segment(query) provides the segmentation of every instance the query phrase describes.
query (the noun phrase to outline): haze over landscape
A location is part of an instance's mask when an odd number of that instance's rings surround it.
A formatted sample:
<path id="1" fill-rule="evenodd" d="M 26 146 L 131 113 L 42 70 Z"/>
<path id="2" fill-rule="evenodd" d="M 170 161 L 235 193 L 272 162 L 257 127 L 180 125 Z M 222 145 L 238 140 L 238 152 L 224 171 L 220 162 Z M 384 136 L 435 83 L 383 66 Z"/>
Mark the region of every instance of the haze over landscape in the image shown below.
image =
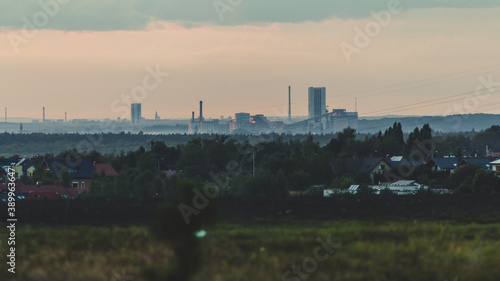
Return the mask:
<path id="1" fill-rule="evenodd" d="M 207 281 L 289 281 L 310 280 L 363 281 L 435 281 L 498 280 L 500 269 L 500 85 L 500 2 L 496 0 L 309 0 L 0 0 L 0 220 L 7 224 L 0 229 L 0 280 L 47 281 Z"/>
<path id="2" fill-rule="evenodd" d="M 153 118 L 156 111 L 163 118 L 188 118 L 200 99 L 205 101 L 205 117 L 231 116 L 240 111 L 274 116 L 287 114 L 287 87 L 292 85 L 292 115 L 307 116 L 307 87 L 322 86 L 327 88 L 327 104 L 331 108 L 345 108 L 352 111 L 357 96 L 359 116 L 406 115 L 434 115 L 472 113 L 498 113 L 500 98 L 495 94 L 461 111 L 456 107 L 481 84 L 481 76 L 488 81 L 500 81 L 500 38 L 497 33 L 500 10 L 499 1 L 401 1 L 387 19 L 379 24 L 380 31 L 362 48 L 354 43 L 359 30 L 363 30 L 376 20 L 372 12 L 388 12 L 388 1 L 371 1 L 361 4 L 344 1 L 233 1 L 231 5 L 221 1 L 113 1 L 102 4 L 98 1 L 86 1 L 86 5 L 73 1 L 59 1 L 57 9 L 52 6 L 46 23 L 39 13 L 45 9 L 34 1 L 0 1 L 0 83 L 4 94 L 0 106 L 8 107 L 10 117 L 41 118 L 41 106 L 47 107 L 47 119 L 62 119 L 67 111 L 69 118 L 116 118 L 121 114 L 112 108 L 113 102 L 127 103 L 122 95 L 129 95 L 148 73 L 146 68 L 159 69 L 170 74 L 142 100 L 144 117 Z M 343 43 L 357 48 L 359 52 L 346 57 L 341 47 Z M 34 32 L 26 22 L 45 24 Z"/>

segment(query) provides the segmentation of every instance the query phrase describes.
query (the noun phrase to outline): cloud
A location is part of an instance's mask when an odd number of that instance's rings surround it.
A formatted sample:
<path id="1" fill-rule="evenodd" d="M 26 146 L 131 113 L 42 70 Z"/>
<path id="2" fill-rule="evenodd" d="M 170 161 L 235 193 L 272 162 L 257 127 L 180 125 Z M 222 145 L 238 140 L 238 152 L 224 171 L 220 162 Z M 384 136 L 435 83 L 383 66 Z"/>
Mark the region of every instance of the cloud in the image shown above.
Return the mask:
<path id="1" fill-rule="evenodd" d="M 389 2 L 398 0 L 369 0 L 356 2 L 344 0 L 228 0 L 86 0 L 0 0 L 0 28 L 7 29 L 19 29 L 26 26 L 25 21 L 33 22 L 37 20 L 36 15 L 48 14 L 48 22 L 39 28 L 73 31 L 86 30 L 99 31 L 122 30 L 143 30 L 153 21 L 163 21 L 179 23 L 187 27 L 206 24 L 223 25 L 256 25 L 270 23 L 296 23 L 309 21 L 318 22 L 329 18 L 354 19 L 369 17 L 372 11 L 386 9 Z M 401 5 L 406 9 L 459 8 L 481 8 L 500 7 L 500 3 L 496 0 L 457 0 L 453 1 L 445 0 L 401 0 Z M 44 20 L 42 15 L 38 20 Z M 215 5 L 220 9 L 218 13 Z"/>

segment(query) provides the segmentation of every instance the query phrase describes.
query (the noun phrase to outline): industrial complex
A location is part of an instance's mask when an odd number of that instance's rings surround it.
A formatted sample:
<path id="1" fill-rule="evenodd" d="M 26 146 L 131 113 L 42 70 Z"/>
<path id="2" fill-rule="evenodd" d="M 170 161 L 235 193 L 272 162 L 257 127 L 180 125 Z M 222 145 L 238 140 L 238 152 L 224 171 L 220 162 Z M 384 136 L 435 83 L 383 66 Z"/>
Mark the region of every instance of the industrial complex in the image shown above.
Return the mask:
<path id="1" fill-rule="evenodd" d="M 296 134 L 309 133 L 334 133 L 349 127 L 358 129 L 358 112 L 349 112 L 345 109 L 328 109 L 326 102 L 326 87 L 310 87 L 307 92 L 308 104 L 308 116 L 292 116 L 292 98 L 291 87 L 288 86 L 288 116 L 266 116 L 262 114 L 246 112 L 238 112 L 231 116 L 218 119 L 207 118 L 203 117 L 203 101 L 200 101 L 198 114 L 192 110 L 190 118 L 180 119 L 161 119 L 157 111 L 153 119 L 147 119 L 142 116 L 142 103 L 130 103 L 130 119 L 121 117 L 114 119 L 93 120 L 89 119 L 74 119 L 68 120 L 68 116 L 65 112 L 64 119 L 46 120 L 46 108 L 42 107 L 43 113 L 42 118 L 33 120 L 29 123 L 17 123 L 20 133 L 42 130 L 46 132 L 57 131 L 72 131 L 76 128 L 88 128 L 89 132 L 100 131 L 92 128 L 99 128 L 108 131 L 122 131 L 137 132 L 144 131 L 156 133 L 163 133 L 167 132 L 176 133 L 203 134 L 245 134 L 278 133 Z M 5 107 L 5 125 L 8 130 L 15 127 L 16 123 L 8 122 L 7 109 Z"/>
<path id="2" fill-rule="evenodd" d="M 195 118 L 195 112 L 193 111 L 188 127 L 188 133 L 226 133 L 243 134 L 266 133 L 274 132 L 279 133 L 330 133 L 340 131 L 347 127 L 357 128 L 358 124 L 358 112 L 347 112 L 346 109 L 333 109 L 329 111 L 326 104 L 326 87 L 310 87 L 308 90 L 308 118 L 292 123 L 291 112 L 291 88 L 289 85 L 288 92 L 288 119 L 282 120 L 270 120 L 262 114 L 254 114 L 243 112 L 235 113 L 234 118 L 205 120 L 203 116 L 203 102 L 200 100 L 199 116 Z"/>

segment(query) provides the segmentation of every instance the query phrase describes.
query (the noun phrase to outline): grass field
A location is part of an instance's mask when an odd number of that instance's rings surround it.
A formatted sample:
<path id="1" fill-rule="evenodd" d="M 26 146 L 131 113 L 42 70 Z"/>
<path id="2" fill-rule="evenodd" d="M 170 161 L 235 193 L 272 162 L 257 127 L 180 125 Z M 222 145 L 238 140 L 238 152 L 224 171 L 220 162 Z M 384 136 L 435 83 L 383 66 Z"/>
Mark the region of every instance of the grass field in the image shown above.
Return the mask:
<path id="1" fill-rule="evenodd" d="M 197 281 L 216 280 L 224 281 L 251 280 L 369 280 L 373 281 L 394 280 L 500 280 L 500 223 L 480 224 L 468 222 L 444 221 L 313 221 L 284 219 L 278 221 L 262 220 L 223 222 L 211 226 L 205 238 L 200 239 L 203 267 L 192 279 Z M 47 280 L 55 281 L 128 280 L 147 280 L 144 276 L 145 269 L 152 267 L 165 267 L 176 259 L 168 245 L 154 241 L 146 227 L 103 227 L 75 226 L 70 227 L 24 227 L 17 229 L 17 264 L 15 277 L 16 281 Z M 12 280 L 12 274 L 7 273 L 6 262 L 1 262 L 0 267 L 0 280 Z M 329 236 L 334 244 L 334 251 L 329 254 L 317 239 L 327 241 Z M 1 239 L 0 249 L 5 261 L 6 246 L 5 239 Z M 300 273 L 293 273 L 293 265 L 301 266 Z M 289 269 L 289 275 L 283 275 Z"/>

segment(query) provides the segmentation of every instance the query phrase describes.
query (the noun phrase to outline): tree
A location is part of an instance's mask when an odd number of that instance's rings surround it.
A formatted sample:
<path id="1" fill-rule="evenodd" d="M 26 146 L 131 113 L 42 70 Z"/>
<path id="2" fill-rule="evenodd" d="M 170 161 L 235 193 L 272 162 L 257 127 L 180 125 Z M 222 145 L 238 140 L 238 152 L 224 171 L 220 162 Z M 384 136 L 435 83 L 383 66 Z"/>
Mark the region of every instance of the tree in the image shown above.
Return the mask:
<path id="1" fill-rule="evenodd" d="M 454 172 L 449 175 L 447 186 L 450 189 L 455 189 L 461 185 L 463 184 L 463 188 L 464 187 L 468 185 L 472 185 L 472 183 L 475 177 L 476 172 L 480 169 L 482 169 L 478 166 L 474 165 L 468 165 L 470 164 L 456 168 Z"/>
<path id="2" fill-rule="evenodd" d="M 65 187 L 72 187 L 72 179 L 70 173 L 66 170 L 64 170 L 61 176 L 62 180 L 61 181 L 62 186 Z"/>
<path id="3" fill-rule="evenodd" d="M 41 179 L 41 183 L 45 185 L 52 185 L 57 183 L 57 181 L 56 177 L 55 177 L 53 172 L 49 170 L 45 170 Z"/>
<path id="4" fill-rule="evenodd" d="M 474 191 L 480 193 L 490 193 L 499 192 L 500 190 L 500 179 L 495 172 L 491 171 L 486 171 L 482 169 L 478 170 L 474 176 L 474 178 L 471 186 Z"/>

